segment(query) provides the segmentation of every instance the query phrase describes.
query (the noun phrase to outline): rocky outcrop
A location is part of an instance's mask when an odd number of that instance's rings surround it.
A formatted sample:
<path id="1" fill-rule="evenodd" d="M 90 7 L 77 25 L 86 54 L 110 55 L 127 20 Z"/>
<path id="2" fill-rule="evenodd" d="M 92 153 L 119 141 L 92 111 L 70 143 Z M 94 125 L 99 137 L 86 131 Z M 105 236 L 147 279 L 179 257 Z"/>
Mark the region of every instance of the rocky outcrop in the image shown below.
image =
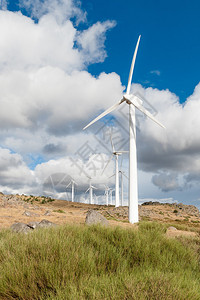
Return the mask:
<path id="1" fill-rule="evenodd" d="M 34 229 L 27 225 L 27 224 L 18 222 L 19 223 L 13 223 L 15 224 L 11 225 L 11 230 L 18 233 L 23 233 L 27 234 L 29 232 L 33 230 L 31 229 Z"/>
<path id="2" fill-rule="evenodd" d="M 23 215 L 27 216 L 28 217 L 38 217 L 40 216 L 36 213 L 29 211 L 24 211 Z"/>
<path id="3" fill-rule="evenodd" d="M 109 223 L 107 219 L 105 217 L 95 210 L 89 210 L 87 213 L 85 221 L 85 224 L 90 225 L 101 224 L 99 225 L 108 226 L 109 224 Z"/>
<path id="4" fill-rule="evenodd" d="M 52 227 L 57 226 L 56 224 L 45 219 L 41 220 L 43 221 L 37 222 L 31 222 L 27 224 L 18 222 L 11 225 L 11 230 L 18 233 L 21 232 L 27 234 L 29 232 L 35 230 L 33 229 L 48 227 Z"/>

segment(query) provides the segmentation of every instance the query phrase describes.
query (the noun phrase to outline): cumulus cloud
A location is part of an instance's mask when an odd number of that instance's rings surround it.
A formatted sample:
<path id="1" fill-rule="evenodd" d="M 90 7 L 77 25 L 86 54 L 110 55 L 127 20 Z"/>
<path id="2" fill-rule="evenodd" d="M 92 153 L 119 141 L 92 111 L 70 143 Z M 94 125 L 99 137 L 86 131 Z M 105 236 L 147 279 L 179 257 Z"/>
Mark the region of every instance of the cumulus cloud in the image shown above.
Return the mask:
<path id="1" fill-rule="evenodd" d="M 86 12 L 85 14 L 80 7 L 80 2 L 76 0 L 42 0 L 44 1 L 38 0 L 33 1 L 31 0 L 19 0 L 19 4 L 22 9 L 26 9 L 30 14 L 33 18 L 35 18 L 39 20 L 43 15 L 47 15 L 48 14 L 53 15 L 56 19 L 56 20 L 61 22 L 67 19 L 75 17 L 77 21 L 77 22 L 84 21 L 85 21 L 86 16 Z"/>
<path id="2" fill-rule="evenodd" d="M 22 157 L 18 154 L 14 153 L 12 153 L 7 149 L 0 148 L 0 182 L 1 186 L 7 187 L 7 186 L 12 189 L 17 190 L 28 187 L 29 189 L 36 183 L 34 175 L 24 162 Z"/>

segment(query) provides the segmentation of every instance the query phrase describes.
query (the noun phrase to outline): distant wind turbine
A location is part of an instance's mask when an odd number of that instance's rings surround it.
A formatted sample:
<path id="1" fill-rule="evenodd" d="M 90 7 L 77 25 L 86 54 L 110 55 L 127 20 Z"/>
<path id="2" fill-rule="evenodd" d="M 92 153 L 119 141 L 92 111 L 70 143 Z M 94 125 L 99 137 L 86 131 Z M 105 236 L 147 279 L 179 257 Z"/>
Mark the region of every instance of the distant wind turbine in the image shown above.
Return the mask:
<path id="1" fill-rule="evenodd" d="M 105 186 L 105 191 L 106 203 L 107 207 L 109 203 L 109 194 L 110 188 L 107 186 Z"/>
<path id="2" fill-rule="evenodd" d="M 112 154 L 105 167 L 102 173 L 103 173 L 108 166 L 111 160 L 115 157 L 115 207 L 119 207 L 120 206 L 119 199 L 119 167 L 118 163 L 119 159 L 119 155 L 123 155 L 121 154 L 129 152 L 127 151 L 116 151 L 112 140 L 112 135 L 110 135 L 110 137 L 112 148 Z"/>
<path id="3" fill-rule="evenodd" d="M 124 102 L 129 105 L 129 223 L 137 223 L 139 219 L 138 212 L 138 194 L 137 171 L 137 166 L 136 143 L 136 127 L 135 110 L 136 108 L 162 127 L 165 128 L 160 122 L 156 120 L 154 116 L 147 110 L 142 106 L 143 102 L 135 95 L 130 93 L 132 78 L 136 57 L 141 36 L 139 36 L 133 57 L 129 75 L 127 88 L 126 92 L 121 100 L 114 105 L 109 108 L 92 121 L 86 126 L 83 129 L 87 128 L 94 123 L 108 114 L 115 110 Z"/>
<path id="4" fill-rule="evenodd" d="M 66 190 L 71 184 L 71 201 L 74 202 L 74 188 L 76 184 L 77 186 L 77 184 L 72 178 L 71 180 L 67 186 L 66 185 Z"/>
<path id="5" fill-rule="evenodd" d="M 93 199 L 93 189 L 97 189 L 97 188 L 93 186 L 91 182 L 91 178 L 88 179 L 90 179 L 89 186 L 89 187 L 85 192 L 86 194 L 89 190 L 89 197 L 90 195 L 89 200 L 89 204 L 94 204 Z"/>

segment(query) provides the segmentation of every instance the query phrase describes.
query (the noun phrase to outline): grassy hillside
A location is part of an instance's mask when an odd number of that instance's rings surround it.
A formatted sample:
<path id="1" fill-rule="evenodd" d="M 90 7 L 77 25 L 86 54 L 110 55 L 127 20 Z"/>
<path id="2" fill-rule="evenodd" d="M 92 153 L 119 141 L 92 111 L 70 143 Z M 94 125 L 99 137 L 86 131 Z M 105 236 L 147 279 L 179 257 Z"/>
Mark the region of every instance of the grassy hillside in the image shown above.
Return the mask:
<path id="1" fill-rule="evenodd" d="M 198 237 L 188 238 L 170 239 L 165 236 L 165 229 L 163 225 L 150 222 L 141 222 L 138 230 L 129 229 L 76 226 L 67 225 L 54 228 L 36 230 L 27 235 L 21 234 L 15 234 L 7 230 L 0 231 L 0 299 L 21 299 L 25 300 L 40 299 L 73 299 L 116 299 L 168 299 L 195 300 L 200 299 L 200 271 L 199 267 L 200 257 L 200 241 Z"/>

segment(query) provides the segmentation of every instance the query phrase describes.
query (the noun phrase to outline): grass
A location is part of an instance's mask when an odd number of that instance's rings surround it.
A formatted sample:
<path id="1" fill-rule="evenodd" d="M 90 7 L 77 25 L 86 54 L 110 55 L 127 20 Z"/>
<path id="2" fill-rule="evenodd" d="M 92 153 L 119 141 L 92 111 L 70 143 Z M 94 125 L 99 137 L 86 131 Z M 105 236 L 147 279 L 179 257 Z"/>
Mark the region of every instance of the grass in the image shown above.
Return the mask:
<path id="1" fill-rule="evenodd" d="M 56 209 L 58 210 L 53 210 L 53 212 L 64 213 L 65 213 L 65 211 L 60 209 Z"/>
<path id="2" fill-rule="evenodd" d="M 48 300 L 53 299 L 58 300 L 73 299 L 111 299 L 115 300 L 128 299 L 143 300 L 148 299 L 195 300 L 200 299 L 200 288 L 199 251 L 200 241 L 199 237 L 187 239 L 170 239 L 165 236 L 166 227 L 160 224 L 149 222 L 140 222 L 138 230 L 114 228 L 102 228 L 98 226 L 73 226 L 67 225 L 59 227 L 39 230 L 26 235 L 13 233 L 8 230 L 1 230 L 0 235 L 0 299 L 4 300 L 17 299 L 27 300 L 38 299 Z"/>

